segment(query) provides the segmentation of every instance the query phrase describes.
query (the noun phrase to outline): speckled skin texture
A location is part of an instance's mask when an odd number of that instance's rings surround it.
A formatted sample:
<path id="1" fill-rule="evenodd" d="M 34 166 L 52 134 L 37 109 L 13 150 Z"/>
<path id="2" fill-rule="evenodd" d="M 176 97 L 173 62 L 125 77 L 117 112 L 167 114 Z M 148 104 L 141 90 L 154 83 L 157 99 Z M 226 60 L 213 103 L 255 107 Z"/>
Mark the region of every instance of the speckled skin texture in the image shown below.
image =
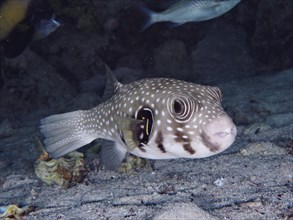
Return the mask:
<path id="1" fill-rule="evenodd" d="M 59 157 L 92 141 L 97 138 L 102 138 L 114 141 L 116 149 L 112 150 L 119 152 L 121 156 L 119 158 L 128 151 L 131 153 L 141 157 L 153 159 L 165 159 L 185 157 L 190 158 L 199 158 L 211 156 L 221 152 L 230 146 L 234 141 L 236 134 L 236 128 L 228 114 L 224 112 L 221 105 L 222 95 L 218 87 L 205 86 L 178 80 L 165 78 L 156 78 L 152 79 L 145 79 L 137 81 L 124 85 L 117 82 L 114 89 L 115 93 L 111 98 L 92 109 L 88 110 L 83 110 L 57 115 L 49 116 L 41 121 L 41 130 L 45 137 L 46 150 L 55 157 Z"/>

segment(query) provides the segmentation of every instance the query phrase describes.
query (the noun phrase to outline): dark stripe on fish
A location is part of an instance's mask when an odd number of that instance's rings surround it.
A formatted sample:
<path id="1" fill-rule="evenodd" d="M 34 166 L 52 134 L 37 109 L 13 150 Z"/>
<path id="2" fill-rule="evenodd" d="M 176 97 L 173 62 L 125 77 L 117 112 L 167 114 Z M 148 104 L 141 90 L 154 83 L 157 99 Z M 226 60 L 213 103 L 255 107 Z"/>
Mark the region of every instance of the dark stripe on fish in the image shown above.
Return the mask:
<path id="1" fill-rule="evenodd" d="M 142 152 L 146 152 L 146 149 L 142 148 L 145 147 L 141 144 L 140 143 L 138 147 Z"/>
<path id="2" fill-rule="evenodd" d="M 185 151 L 191 154 L 192 155 L 196 153 L 196 152 L 191 146 L 190 141 L 191 141 L 189 137 L 185 134 L 181 132 L 177 131 L 175 133 L 176 139 L 175 137 L 175 141 L 179 143 L 183 143 L 183 145 L 182 145 Z M 187 136 L 187 138 L 183 138 L 183 135 Z"/>
<path id="3" fill-rule="evenodd" d="M 188 152 L 192 155 L 195 154 L 196 151 L 191 147 L 190 143 L 187 143 L 183 144 L 183 146 L 184 150 Z"/>
<path id="4" fill-rule="evenodd" d="M 161 131 L 159 131 L 156 139 L 157 147 L 164 153 L 166 153 L 166 151 L 163 144 L 163 136 Z"/>
<path id="5" fill-rule="evenodd" d="M 204 131 L 201 135 L 202 141 L 207 148 L 212 152 L 216 152 L 219 151 L 220 147 L 210 142 L 210 139 L 205 133 Z"/>

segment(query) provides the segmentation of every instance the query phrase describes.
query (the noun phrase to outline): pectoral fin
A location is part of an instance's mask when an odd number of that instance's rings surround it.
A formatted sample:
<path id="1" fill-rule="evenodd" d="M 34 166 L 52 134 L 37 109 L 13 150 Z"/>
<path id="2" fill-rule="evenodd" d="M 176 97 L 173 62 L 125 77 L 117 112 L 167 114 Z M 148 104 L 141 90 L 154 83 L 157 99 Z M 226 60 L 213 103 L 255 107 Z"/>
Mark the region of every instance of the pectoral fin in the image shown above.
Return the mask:
<path id="1" fill-rule="evenodd" d="M 108 140 L 103 140 L 102 145 L 101 151 L 100 155 L 101 163 L 106 169 L 113 170 L 119 166 L 125 157 L 126 153 L 127 153 L 126 149 L 122 146 L 121 146 L 116 142 Z"/>
<path id="2" fill-rule="evenodd" d="M 136 112 L 133 118 L 129 116 L 116 116 L 115 119 L 119 129 L 121 132 L 121 138 L 127 146 L 127 151 L 131 151 L 138 147 L 142 150 L 143 146 L 148 143 L 150 138 L 152 134 L 153 126 L 153 122 L 154 120 L 152 110 L 146 107 L 143 107 Z"/>
<path id="3" fill-rule="evenodd" d="M 127 146 L 127 150 L 130 151 L 134 150 L 137 146 L 138 148 L 140 144 L 139 132 L 138 132 L 140 128 L 144 123 L 143 120 L 134 119 L 130 117 L 128 117 L 116 116 L 115 119 L 116 122 L 120 131 L 122 132 L 122 139 L 125 143 Z"/>

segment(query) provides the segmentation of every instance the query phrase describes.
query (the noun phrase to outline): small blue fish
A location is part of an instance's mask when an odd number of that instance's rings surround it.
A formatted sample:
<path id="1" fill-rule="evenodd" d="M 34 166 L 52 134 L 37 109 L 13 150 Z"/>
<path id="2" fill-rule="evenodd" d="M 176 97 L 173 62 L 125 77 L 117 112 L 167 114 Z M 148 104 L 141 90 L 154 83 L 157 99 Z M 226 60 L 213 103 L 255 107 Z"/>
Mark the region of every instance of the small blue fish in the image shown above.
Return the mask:
<path id="1" fill-rule="evenodd" d="M 36 40 L 42 39 L 46 37 L 56 30 L 57 28 L 61 26 L 61 24 L 57 21 L 55 20 L 55 16 L 53 15 L 51 19 L 46 20 L 44 19 L 40 20 L 40 21 L 35 27 L 35 31 L 33 39 Z"/>
<path id="2" fill-rule="evenodd" d="M 230 10 L 238 4 L 242 0 L 181 0 L 168 8 L 167 10 L 160 12 L 154 12 L 148 9 L 143 8 L 144 12 L 150 17 L 142 29 L 144 30 L 153 24 L 159 22 L 171 22 L 177 24 L 175 25 L 180 25 L 189 22 L 196 22 L 209 20 L 217 17 L 222 15 Z"/>

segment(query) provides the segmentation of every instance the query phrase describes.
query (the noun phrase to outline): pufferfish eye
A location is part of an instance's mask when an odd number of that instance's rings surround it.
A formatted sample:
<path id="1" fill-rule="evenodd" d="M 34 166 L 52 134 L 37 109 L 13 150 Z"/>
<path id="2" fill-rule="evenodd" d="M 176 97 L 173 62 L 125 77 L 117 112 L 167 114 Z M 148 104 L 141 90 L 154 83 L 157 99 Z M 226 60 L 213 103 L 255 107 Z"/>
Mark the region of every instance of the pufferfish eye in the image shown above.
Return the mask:
<path id="1" fill-rule="evenodd" d="M 193 114 L 196 106 L 195 107 L 195 102 L 193 98 L 188 96 L 183 95 L 181 96 L 171 97 L 170 100 L 170 105 L 168 105 L 168 110 L 171 115 L 172 116 L 176 119 L 181 122 L 184 122 L 190 119 L 190 118 Z"/>
<path id="2" fill-rule="evenodd" d="M 182 114 L 184 111 L 184 105 L 181 100 L 174 100 L 173 105 L 174 113 L 177 114 Z"/>

